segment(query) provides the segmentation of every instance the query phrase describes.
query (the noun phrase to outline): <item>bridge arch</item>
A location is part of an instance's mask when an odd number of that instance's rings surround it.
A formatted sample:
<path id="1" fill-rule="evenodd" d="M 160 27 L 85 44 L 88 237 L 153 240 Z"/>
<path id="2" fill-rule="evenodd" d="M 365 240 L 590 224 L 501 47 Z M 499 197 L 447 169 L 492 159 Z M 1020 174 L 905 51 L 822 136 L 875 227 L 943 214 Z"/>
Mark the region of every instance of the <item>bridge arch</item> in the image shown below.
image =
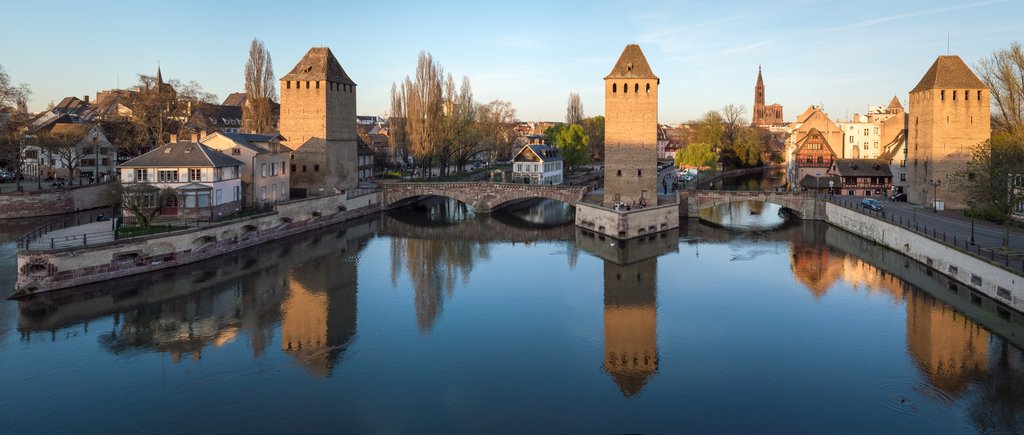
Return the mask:
<path id="1" fill-rule="evenodd" d="M 551 199 L 575 205 L 589 189 L 585 186 L 561 186 L 482 182 L 462 182 L 446 183 L 383 183 L 383 204 L 386 209 L 402 205 L 411 198 L 430 196 L 440 196 L 454 199 L 473 207 L 477 214 L 487 214 L 513 201 L 538 198 Z"/>
<path id="2" fill-rule="evenodd" d="M 750 191 L 691 191 L 680 194 L 681 201 L 686 204 L 685 208 L 687 217 L 698 218 L 700 210 L 744 201 L 757 201 L 777 205 L 801 219 L 813 218 L 815 210 L 815 201 L 814 197 L 806 194 L 794 192 Z"/>

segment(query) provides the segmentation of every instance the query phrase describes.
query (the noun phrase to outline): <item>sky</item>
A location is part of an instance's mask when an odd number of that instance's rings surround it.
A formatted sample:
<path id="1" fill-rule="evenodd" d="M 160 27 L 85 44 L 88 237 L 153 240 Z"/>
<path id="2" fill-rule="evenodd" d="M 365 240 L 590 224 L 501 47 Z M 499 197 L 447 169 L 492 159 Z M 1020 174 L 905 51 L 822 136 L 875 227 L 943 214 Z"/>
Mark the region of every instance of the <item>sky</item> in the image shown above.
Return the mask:
<path id="1" fill-rule="evenodd" d="M 165 79 L 194 80 L 221 99 L 244 88 L 243 70 L 251 40 L 258 37 L 270 49 L 277 77 L 285 75 L 311 46 L 328 46 L 357 85 L 358 114 L 378 115 L 387 113 L 391 84 L 413 74 L 419 52 L 428 51 L 454 77 L 468 76 L 477 101 L 505 100 L 511 102 L 521 120 L 564 120 L 569 92 L 580 93 L 586 116 L 603 114 L 603 80 L 626 44 L 639 43 L 661 84 L 659 106 L 661 123 L 685 122 L 730 103 L 745 106 L 749 120 L 758 65 L 763 67 L 767 103 L 783 104 L 787 122 L 811 105 L 822 105 L 832 118 L 847 119 L 873 105 L 885 105 L 895 94 L 906 107 L 908 94 L 939 54 L 958 54 L 971 66 L 994 51 L 1024 40 L 1024 0 L 908 1 L 783 0 L 750 2 L 706 1 L 449 1 L 437 2 L 339 1 L 267 2 L 263 1 L 91 2 L 57 0 L 48 2 L 20 1 L 4 5 L 6 18 L 0 32 L 0 63 L 16 83 L 28 83 L 33 91 L 30 110 L 40 110 L 66 96 L 95 96 L 96 91 L 135 84 L 137 73 L 155 74 L 158 62 Z"/>

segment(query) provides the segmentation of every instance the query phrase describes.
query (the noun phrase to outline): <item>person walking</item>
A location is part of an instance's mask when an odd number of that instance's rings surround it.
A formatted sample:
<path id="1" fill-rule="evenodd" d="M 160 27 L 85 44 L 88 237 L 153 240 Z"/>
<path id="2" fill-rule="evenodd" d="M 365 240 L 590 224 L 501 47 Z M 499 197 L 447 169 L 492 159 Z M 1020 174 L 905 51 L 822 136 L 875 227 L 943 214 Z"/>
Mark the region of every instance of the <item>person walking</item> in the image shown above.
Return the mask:
<path id="1" fill-rule="evenodd" d="M 666 194 L 668 193 L 667 181 L 663 178 L 662 179 L 663 192 Z"/>

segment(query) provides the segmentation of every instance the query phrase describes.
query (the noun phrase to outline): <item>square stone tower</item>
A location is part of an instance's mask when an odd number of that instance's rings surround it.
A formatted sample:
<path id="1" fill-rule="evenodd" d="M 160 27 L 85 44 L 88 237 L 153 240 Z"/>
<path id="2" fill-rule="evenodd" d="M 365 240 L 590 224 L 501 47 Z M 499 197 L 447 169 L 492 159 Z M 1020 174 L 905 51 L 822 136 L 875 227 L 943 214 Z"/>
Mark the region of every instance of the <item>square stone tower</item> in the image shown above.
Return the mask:
<path id="1" fill-rule="evenodd" d="M 293 69 L 280 80 L 281 109 L 280 118 L 280 133 L 286 140 L 281 142 L 294 150 L 292 162 L 289 166 L 292 197 L 331 194 L 356 187 L 357 180 L 356 85 L 349 77 L 331 51 L 325 47 L 314 47 L 309 50 Z"/>
<path id="2" fill-rule="evenodd" d="M 951 175 L 961 168 L 970 158 L 972 146 L 990 138 L 991 132 L 990 117 L 990 91 L 984 84 L 957 55 L 939 56 L 910 94 L 909 107 L 909 137 L 907 154 L 908 200 L 914 204 L 932 206 L 934 200 L 944 201 L 945 207 L 953 209 L 965 208 L 967 203 Z M 937 189 L 930 184 L 936 180 L 940 183 Z"/>
<path id="3" fill-rule="evenodd" d="M 631 43 L 625 48 L 610 74 L 605 77 L 605 185 L 604 201 L 606 205 L 621 201 L 629 204 L 646 200 L 649 204 L 656 205 L 658 189 L 657 160 L 658 96 L 659 77 L 655 76 L 639 46 Z"/>

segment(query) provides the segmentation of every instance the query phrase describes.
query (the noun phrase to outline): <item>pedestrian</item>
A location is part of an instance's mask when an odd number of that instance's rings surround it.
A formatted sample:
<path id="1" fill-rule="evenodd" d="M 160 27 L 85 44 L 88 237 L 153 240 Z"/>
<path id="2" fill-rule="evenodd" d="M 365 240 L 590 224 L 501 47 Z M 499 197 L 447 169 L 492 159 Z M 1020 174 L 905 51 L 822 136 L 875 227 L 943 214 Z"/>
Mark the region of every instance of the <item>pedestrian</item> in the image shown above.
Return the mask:
<path id="1" fill-rule="evenodd" d="M 668 192 L 667 182 L 663 177 L 662 182 L 663 190 L 666 195 Z"/>

